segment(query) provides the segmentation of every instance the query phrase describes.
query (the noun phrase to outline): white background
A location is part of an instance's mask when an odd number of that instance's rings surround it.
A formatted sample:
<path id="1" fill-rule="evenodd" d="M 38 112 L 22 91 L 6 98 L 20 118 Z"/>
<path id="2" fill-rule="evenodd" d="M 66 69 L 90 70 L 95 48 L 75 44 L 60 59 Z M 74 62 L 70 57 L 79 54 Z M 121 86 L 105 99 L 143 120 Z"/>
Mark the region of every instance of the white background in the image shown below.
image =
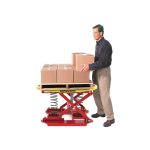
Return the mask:
<path id="1" fill-rule="evenodd" d="M 107 0 L 103 1 L 97 0 L 57 0 L 53 1 L 47 0 L 15 0 L 11 1 L 5 0 L 1 0 L 0 3 L 0 150 L 6 150 L 13 149 L 18 150 L 37 149 L 41 150 L 52 149 L 58 150 L 59 149 L 106 149 L 124 150 L 131 149 L 141 149 L 146 150 L 150 149 L 148 141 L 150 133 L 150 103 L 149 88 L 150 84 L 149 59 L 149 54 L 150 48 L 149 44 L 150 24 L 149 19 L 150 15 L 148 0 Z M 49 104 L 49 97 L 36 90 L 36 86 L 40 81 L 40 70 L 43 64 L 48 63 L 71 63 L 71 52 L 83 52 L 94 53 L 95 42 L 92 35 L 92 27 L 99 23 L 105 27 L 105 38 L 111 42 L 113 49 L 112 76 L 111 96 L 115 114 L 116 123 L 109 128 L 102 127 L 105 118 L 101 118 L 95 119 L 93 123 L 89 124 L 85 127 L 49 127 L 39 121 L 46 115 L 45 111 Z M 85 102 L 86 109 L 89 109 L 89 116 L 97 111 L 92 97 Z"/>

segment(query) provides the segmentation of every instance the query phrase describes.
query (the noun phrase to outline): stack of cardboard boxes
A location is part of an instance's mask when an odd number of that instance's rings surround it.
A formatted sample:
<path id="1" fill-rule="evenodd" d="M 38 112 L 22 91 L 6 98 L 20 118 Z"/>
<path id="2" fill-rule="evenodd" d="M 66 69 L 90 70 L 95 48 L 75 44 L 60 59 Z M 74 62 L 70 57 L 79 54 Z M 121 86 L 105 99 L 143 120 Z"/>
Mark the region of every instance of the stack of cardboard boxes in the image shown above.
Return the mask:
<path id="1" fill-rule="evenodd" d="M 73 70 L 72 65 L 68 64 L 60 64 L 62 65 L 58 65 L 57 74 L 57 83 L 73 83 Z"/>
<path id="2" fill-rule="evenodd" d="M 74 71 L 74 83 L 89 83 L 89 77 L 90 73 L 89 71 L 85 72 L 81 72 L 81 70 L 84 64 L 90 64 L 94 62 L 94 56 L 90 54 L 82 53 L 73 53 L 72 56 Z"/>
<path id="3" fill-rule="evenodd" d="M 41 71 L 41 83 L 57 83 L 57 78 L 56 80 L 57 76 L 57 65 L 51 65 L 45 64 L 47 65 L 44 65 Z"/>
<path id="4" fill-rule="evenodd" d="M 85 72 L 81 72 L 81 70 L 84 64 L 90 64 L 94 62 L 94 56 L 90 54 L 82 53 L 72 53 L 72 64 L 50 64 L 52 65 L 46 64 L 44 65 L 41 71 L 41 84 L 50 83 L 89 83 L 89 77 L 90 73 L 89 71 Z"/>

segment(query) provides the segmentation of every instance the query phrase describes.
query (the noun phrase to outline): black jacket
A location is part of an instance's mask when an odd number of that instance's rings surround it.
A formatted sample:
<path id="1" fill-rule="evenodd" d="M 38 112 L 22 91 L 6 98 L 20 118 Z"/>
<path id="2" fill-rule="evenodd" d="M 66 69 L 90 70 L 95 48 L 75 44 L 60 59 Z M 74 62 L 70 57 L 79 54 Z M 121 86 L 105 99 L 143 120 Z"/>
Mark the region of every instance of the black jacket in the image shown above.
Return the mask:
<path id="1" fill-rule="evenodd" d="M 106 40 L 105 41 L 104 36 L 100 41 L 96 42 L 95 53 L 95 58 L 94 63 L 90 64 L 89 65 L 89 70 L 98 70 L 103 68 L 108 67 L 111 65 L 112 57 L 112 47 L 110 43 Z"/>

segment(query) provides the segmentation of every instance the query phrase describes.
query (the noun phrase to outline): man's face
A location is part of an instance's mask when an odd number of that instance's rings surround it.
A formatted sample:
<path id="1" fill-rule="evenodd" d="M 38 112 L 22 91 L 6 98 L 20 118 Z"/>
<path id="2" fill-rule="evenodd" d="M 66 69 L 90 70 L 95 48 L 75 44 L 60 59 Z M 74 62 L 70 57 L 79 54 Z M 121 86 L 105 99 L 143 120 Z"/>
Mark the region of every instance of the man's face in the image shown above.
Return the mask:
<path id="1" fill-rule="evenodd" d="M 100 39 L 102 36 L 102 32 L 100 32 L 99 33 L 98 28 L 94 28 L 93 31 L 93 36 L 96 41 Z"/>

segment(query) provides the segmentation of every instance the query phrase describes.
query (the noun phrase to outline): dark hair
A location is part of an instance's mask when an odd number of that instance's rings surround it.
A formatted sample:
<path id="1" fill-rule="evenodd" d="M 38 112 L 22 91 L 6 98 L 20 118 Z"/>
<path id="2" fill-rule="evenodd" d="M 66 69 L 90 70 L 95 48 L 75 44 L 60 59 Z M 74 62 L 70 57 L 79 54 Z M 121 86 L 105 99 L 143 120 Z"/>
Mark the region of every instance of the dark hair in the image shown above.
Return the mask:
<path id="1" fill-rule="evenodd" d="M 98 28 L 98 31 L 103 33 L 104 35 L 104 27 L 102 25 L 98 24 L 99 25 L 95 25 L 93 28 L 93 29 Z"/>

